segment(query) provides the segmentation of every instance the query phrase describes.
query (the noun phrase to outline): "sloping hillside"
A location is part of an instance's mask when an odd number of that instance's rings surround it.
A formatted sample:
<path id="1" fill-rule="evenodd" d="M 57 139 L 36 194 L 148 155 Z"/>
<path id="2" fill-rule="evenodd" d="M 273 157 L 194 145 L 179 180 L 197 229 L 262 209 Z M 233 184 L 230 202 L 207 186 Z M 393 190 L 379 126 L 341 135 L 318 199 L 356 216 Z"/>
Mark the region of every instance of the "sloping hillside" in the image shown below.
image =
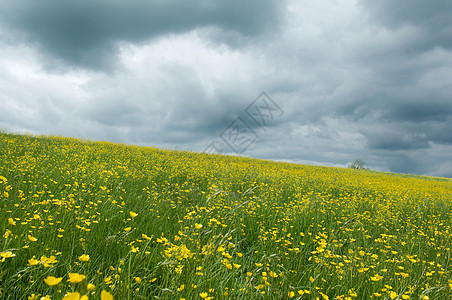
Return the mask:
<path id="1" fill-rule="evenodd" d="M 0 133 L 0 231 L 0 288 L 2 299 L 73 299 L 85 295 L 92 299 L 177 299 L 416 299 L 427 296 L 431 299 L 447 299 L 451 298 L 452 180 L 282 163 L 246 158 L 211 155 L 55 137 L 37 137 Z"/>

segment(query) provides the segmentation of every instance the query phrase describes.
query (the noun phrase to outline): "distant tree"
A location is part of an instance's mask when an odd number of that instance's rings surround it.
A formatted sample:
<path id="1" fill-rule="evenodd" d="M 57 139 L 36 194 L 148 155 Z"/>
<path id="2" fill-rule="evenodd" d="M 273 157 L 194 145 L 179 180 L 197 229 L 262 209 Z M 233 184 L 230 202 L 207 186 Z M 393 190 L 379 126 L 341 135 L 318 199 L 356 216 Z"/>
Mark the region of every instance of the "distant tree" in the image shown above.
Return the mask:
<path id="1" fill-rule="evenodd" d="M 353 169 L 364 170 L 368 168 L 365 168 L 366 163 L 360 159 L 358 159 L 356 160 L 348 166 L 350 167 L 349 168 Z"/>

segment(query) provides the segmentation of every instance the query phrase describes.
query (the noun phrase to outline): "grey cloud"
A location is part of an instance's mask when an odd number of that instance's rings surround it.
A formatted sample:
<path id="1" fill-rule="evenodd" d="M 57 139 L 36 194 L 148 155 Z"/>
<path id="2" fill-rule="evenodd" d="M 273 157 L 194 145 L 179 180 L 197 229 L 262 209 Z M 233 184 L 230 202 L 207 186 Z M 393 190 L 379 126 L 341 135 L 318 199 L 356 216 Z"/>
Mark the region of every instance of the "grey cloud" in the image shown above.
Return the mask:
<path id="1" fill-rule="evenodd" d="M 409 24 L 425 26 L 433 30 L 443 29 L 451 24 L 450 14 L 452 11 L 452 2 L 445 0 L 434 0 L 430 1 L 416 0 L 402 0 L 395 2 L 388 0 L 375 1 L 369 0 L 359 0 L 383 25 L 393 28 Z"/>
<path id="2" fill-rule="evenodd" d="M 396 127 L 393 132 L 384 132 L 384 131 L 371 134 L 365 134 L 368 140 L 368 146 L 370 149 L 387 150 L 391 151 L 400 150 L 412 150 L 428 148 L 429 144 L 424 134 L 411 133 L 401 132 L 397 132 L 397 126 L 397 125 L 392 124 L 392 127 Z"/>
<path id="3" fill-rule="evenodd" d="M 141 124 L 143 116 L 141 112 L 140 107 L 123 99 L 117 99 L 117 102 L 113 99 L 96 99 L 86 107 L 81 114 L 84 117 L 94 122 L 109 126 L 121 126 L 119 125 L 135 126 Z"/>
<path id="4" fill-rule="evenodd" d="M 435 98 L 434 99 L 416 100 L 407 103 L 404 101 L 394 102 L 391 106 L 390 110 L 383 112 L 382 116 L 383 120 L 395 120 L 408 121 L 416 123 L 423 123 L 427 121 L 438 122 L 443 122 L 447 120 L 449 116 L 452 116 L 452 101 L 446 102 L 446 100 Z"/>
<path id="5" fill-rule="evenodd" d="M 439 46 L 448 49 L 452 49 L 452 20 L 450 17 L 452 14 L 452 2 L 445 0 L 434 0 L 430 1 L 414 0 L 403 0 L 394 2 L 389 0 L 378 1 L 366 0 L 359 1 L 365 9 L 369 11 L 374 21 L 392 30 L 396 30 L 404 26 L 413 26 L 419 28 L 423 33 L 419 39 L 413 40 L 405 50 L 408 52 L 413 51 L 424 51 Z"/>
<path id="6" fill-rule="evenodd" d="M 0 20 L 7 26 L 15 30 L 21 30 L 28 34 L 28 38 L 39 45 L 45 54 L 49 55 L 69 64 L 94 69 L 110 68 L 117 58 L 117 42 L 122 41 L 138 43 L 169 33 L 185 32 L 201 27 L 212 26 L 224 31 L 234 32 L 244 36 L 258 35 L 271 29 L 278 27 L 284 2 L 277 2 L 269 0 L 261 1 L 217 1 L 213 2 L 200 0 L 196 1 L 163 0 L 155 1 L 138 0 L 134 1 L 106 0 L 91 1 L 85 0 L 77 1 L 73 0 L 69 1 L 47 0 L 38 2 L 18 1 L 0 3 Z"/>
<path id="7" fill-rule="evenodd" d="M 338 116 L 344 116 L 356 121 L 368 117 L 377 117 L 381 123 L 396 122 L 408 122 L 417 123 L 421 125 L 430 124 L 437 122 L 445 122 L 452 114 L 452 102 L 444 99 L 437 93 L 433 93 L 424 97 L 415 97 L 411 98 L 403 96 L 399 98 L 389 93 L 376 93 L 372 99 L 364 96 L 348 103 L 338 104 L 335 108 L 334 114 Z"/>
<path id="8" fill-rule="evenodd" d="M 365 127 L 359 131 L 368 139 L 367 146 L 371 149 L 385 149 L 391 151 L 404 149 L 411 150 L 430 148 L 431 143 L 444 144 L 452 144 L 452 136 L 450 132 L 452 116 L 452 103 L 444 93 L 444 89 L 435 90 L 416 85 L 408 88 L 401 87 L 388 89 L 387 87 L 372 87 L 373 91 L 369 95 L 361 94 L 357 91 L 353 92 L 350 96 L 352 100 L 336 103 L 333 115 L 346 119 L 354 123 L 358 129 L 360 125 Z"/>
<path id="9" fill-rule="evenodd" d="M 390 166 L 389 168 L 391 172 L 401 173 L 416 174 L 420 173 L 425 172 L 424 167 L 417 157 L 413 157 L 405 152 L 402 152 L 395 155 L 391 156 L 385 158 L 385 161 L 381 161 L 380 163 L 385 163 Z"/>
<path id="10" fill-rule="evenodd" d="M 242 115 L 247 103 L 252 101 L 240 90 L 232 90 L 228 91 L 219 87 L 214 94 L 210 95 L 200 83 L 198 76 L 198 71 L 186 65 L 173 63 L 157 66 L 154 73 L 150 73 L 146 79 L 138 82 L 130 78 L 125 74 L 118 74 L 114 77 L 99 75 L 99 79 L 84 87 L 92 92 L 86 104 L 78 109 L 77 114 L 79 118 L 100 126 L 109 126 L 119 128 L 130 128 L 129 139 L 135 143 L 148 144 L 158 141 L 164 143 L 175 144 L 178 138 L 180 144 L 199 142 L 207 137 L 213 139 L 233 121 L 237 116 Z"/>
<path id="11" fill-rule="evenodd" d="M 427 123 L 425 127 L 423 128 L 422 128 L 426 133 L 430 140 L 438 144 L 443 145 L 452 145 L 452 115 L 447 118 L 448 119 L 443 122 L 435 122 Z"/>

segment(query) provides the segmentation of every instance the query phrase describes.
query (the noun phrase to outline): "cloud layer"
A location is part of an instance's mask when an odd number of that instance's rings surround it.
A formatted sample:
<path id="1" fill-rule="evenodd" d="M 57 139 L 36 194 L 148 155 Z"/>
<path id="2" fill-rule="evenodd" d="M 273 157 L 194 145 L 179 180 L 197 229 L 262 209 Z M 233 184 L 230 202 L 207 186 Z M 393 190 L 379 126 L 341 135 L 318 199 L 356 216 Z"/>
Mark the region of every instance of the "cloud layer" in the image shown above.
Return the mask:
<path id="1" fill-rule="evenodd" d="M 248 37 L 264 33 L 278 25 L 281 8 L 273 1 L 218 1 L 212 2 L 201 0 L 197 1 L 163 0 L 155 1 L 137 0 L 130 2 L 117 0 L 111 1 L 100 0 L 96 1 L 69 1 L 47 0 L 39 2 L 31 2 L 20 0 L 0 4 L 1 16 L 6 26 L 20 30 L 26 34 L 26 39 L 37 44 L 46 56 L 58 59 L 70 65 L 93 69 L 111 69 L 118 61 L 118 42 L 140 44 L 164 35 L 185 33 L 198 28 L 213 27 L 222 31 L 234 33 Z"/>
<path id="2" fill-rule="evenodd" d="M 452 103 L 450 93 L 452 66 L 452 5 L 445 1 L 343 1 L 339 4 L 334 1 L 208 1 L 62 1 L 50 0 L 33 3 L 19 1 L 0 3 L 0 105 L 5 112 L 0 119 L 0 127 L 10 130 L 63 135 L 145 145 L 201 151 L 220 136 L 237 117 L 241 117 L 259 137 L 241 154 L 256 157 L 327 165 L 344 166 L 358 158 L 365 160 L 371 169 L 452 177 Z M 245 109 L 262 91 L 266 92 L 285 113 L 268 121 L 264 129 L 247 116 Z"/>

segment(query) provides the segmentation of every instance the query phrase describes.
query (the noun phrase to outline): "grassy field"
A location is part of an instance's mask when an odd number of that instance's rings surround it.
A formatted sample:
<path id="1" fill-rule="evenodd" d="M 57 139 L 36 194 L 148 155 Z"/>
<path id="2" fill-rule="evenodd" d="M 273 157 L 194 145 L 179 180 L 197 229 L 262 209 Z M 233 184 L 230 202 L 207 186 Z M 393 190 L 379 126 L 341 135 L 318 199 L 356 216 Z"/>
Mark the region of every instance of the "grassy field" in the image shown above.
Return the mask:
<path id="1" fill-rule="evenodd" d="M 452 243 L 452 180 L 401 175 L 336 168 L 318 167 L 225 156 L 194 153 L 54 137 L 37 137 L 0 133 L 0 299 L 158 299 L 451 299 L 452 275 L 451 247 Z"/>

